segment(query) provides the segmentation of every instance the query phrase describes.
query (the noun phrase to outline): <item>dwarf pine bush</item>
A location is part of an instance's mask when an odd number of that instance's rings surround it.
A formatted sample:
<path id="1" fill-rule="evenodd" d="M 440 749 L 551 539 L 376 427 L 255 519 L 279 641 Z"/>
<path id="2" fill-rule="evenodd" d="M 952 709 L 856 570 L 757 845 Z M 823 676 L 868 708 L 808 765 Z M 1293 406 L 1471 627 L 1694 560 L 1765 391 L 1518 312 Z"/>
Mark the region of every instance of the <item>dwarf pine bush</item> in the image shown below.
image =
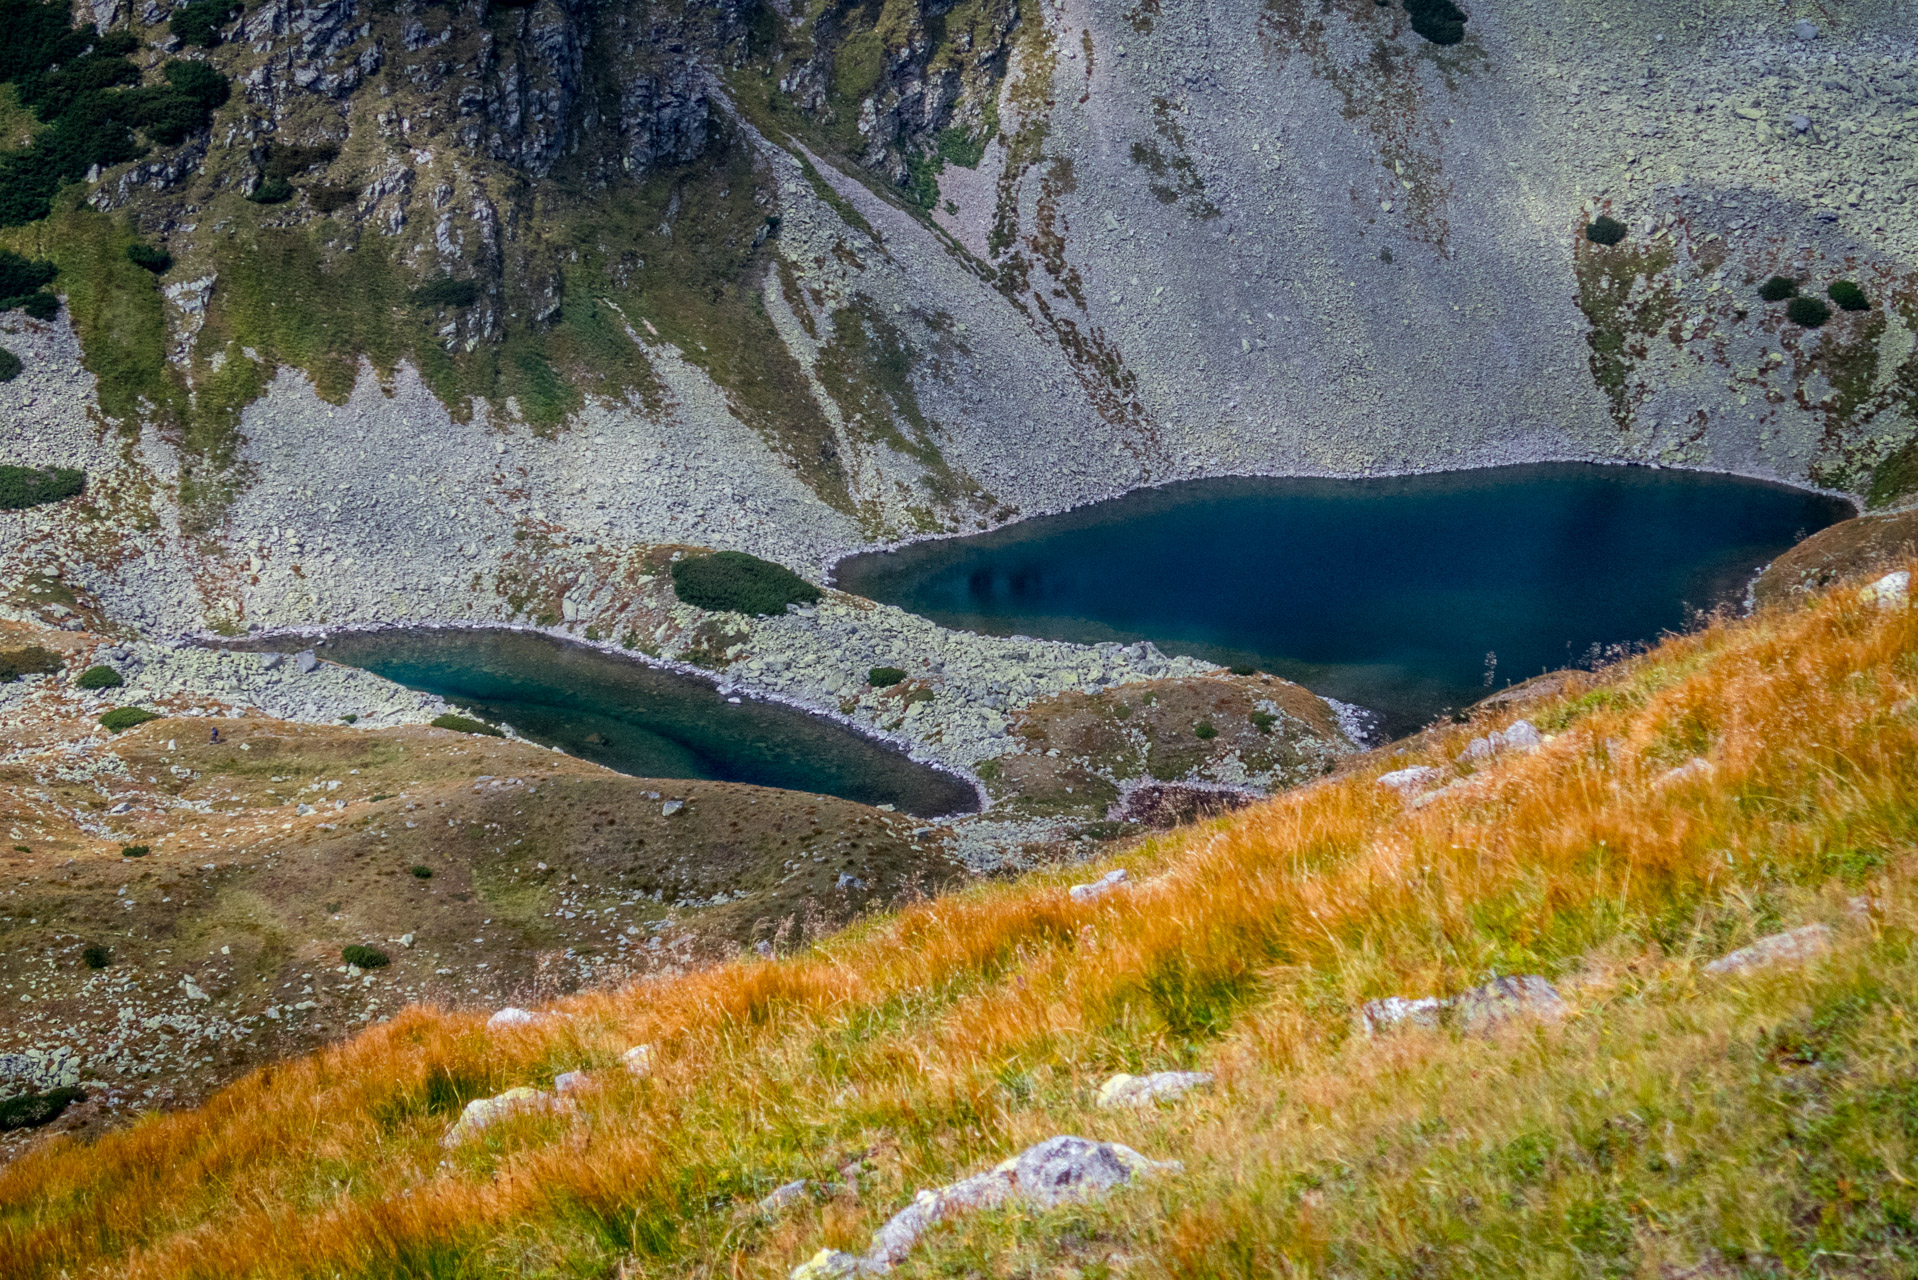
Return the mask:
<path id="1" fill-rule="evenodd" d="M 675 592 L 681 601 L 703 609 L 766 616 L 783 613 L 789 606 L 816 603 L 821 597 L 820 590 L 785 567 L 742 552 L 722 551 L 710 554 L 685 557 L 673 563 L 671 571 Z"/>

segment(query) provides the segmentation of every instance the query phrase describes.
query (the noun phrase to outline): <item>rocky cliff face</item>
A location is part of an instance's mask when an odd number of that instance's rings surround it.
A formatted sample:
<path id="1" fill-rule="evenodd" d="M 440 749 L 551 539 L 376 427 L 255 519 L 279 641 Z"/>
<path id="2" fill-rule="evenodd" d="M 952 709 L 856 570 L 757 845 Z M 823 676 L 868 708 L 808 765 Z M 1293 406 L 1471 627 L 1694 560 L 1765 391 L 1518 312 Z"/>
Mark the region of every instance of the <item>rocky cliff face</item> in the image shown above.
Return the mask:
<path id="1" fill-rule="evenodd" d="M 1894 500 L 1918 479 L 1915 455 L 1918 23 L 1907 6 L 1865 2 L 1832 18 L 1813 7 L 1475 0 L 1457 44 L 1419 36 L 1401 5 L 1370 0 L 961 0 L 818 5 L 547 0 L 519 6 L 271 0 L 240 15 L 205 57 L 237 83 L 209 130 L 95 174 L 42 221 L 0 233 L 12 248 L 59 263 L 64 315 L 0 322 L 27 371 L 0 389 L 9 462 L 88 463 L 92 496 L 74 509 L 4 515 L 10 581 L 59 568 L 86 599 L 149 631 L 453 617 L 619 626 L 552 602 L 587 597 L 593 574 L 676 545 L 743 547 L 809 570 L 872 541 L 971 528 L 1179 477 L 1243 472 L 1369 473 L 1551 458 L 1621 459 L 1726 469 Z M 1835 280 L 1856 281 L 1870 304 L 1808 328 L 1756 291 L 1773 274 L 1820 298 Z M 97 19 L 165 47 L 167 11 L 102 3 Z M 134 238 L 167 247 L 174 265 L 157 279 L 121 256 Z M 1603 213 L 1626 233 L 1607 245 L 1584 232 Z M 529 545 L 554 586 L 525 589 Z"/>

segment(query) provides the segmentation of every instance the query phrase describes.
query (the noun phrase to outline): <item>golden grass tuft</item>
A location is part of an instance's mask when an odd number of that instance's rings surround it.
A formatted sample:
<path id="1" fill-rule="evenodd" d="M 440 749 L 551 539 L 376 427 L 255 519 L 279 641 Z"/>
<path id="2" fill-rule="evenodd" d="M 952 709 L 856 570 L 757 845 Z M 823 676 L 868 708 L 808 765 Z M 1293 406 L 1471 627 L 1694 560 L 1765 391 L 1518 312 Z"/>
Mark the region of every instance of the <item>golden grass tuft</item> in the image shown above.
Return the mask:
<path id="1" fill-rule="evenodd" d="M 787 961 L 750 961 L 562 1003 L 567 1018 L 493 1035 L 474 1017 L 414 1009 L 335 1049 L 246 1078 L 197 1111 L 159 1117 L 87 1144 L 61 1139 L 0 1172 L 0 1274 L 9 1277 L 778 1276 L 823 1244 L 855 1246 L 918 1188 L 954 1179 L 1058 1131 L 1112 1138 L 1187 1164 L 1186 1175 L 1088 1207 L 981 1215 L 935 1233 L 903 1274 L 1381 1275 L 1822 1274 L 1841 1255 L 1854 1275 L 1918 1272 L 1918 974 L 1910 886 L 1918 811 L 1918 618 L 1839 590 L 1803 608 L 1712 625 L 1530 708 L 1546 746 L 1474 768 L 1455 762 L 1466 741 L 1514 714 L 1424 735 L 1407 749 L 1242 813 L 1150 842 L 1125 857 L 1134 887 L 1079 905 L 1064 890 L 1084 869 L 983 886 L 864 923 Z M 1575 1010 L 1563 1025 L 1514 1025 L 1488 1038 L 1421 1030 L 1369 1039 L 1352 1031 L 1355 1006 L 1371 996 L 1447 994 L 1514 972 L 1557 981 Z M 583 1067 L 605 1081 L 575 1115 L 520 1118 L 449 1154 L 438 1141 L 465 1101 Z M 1707 979 L 1699 963 L 1778 927 L 1828 922 L 1839 942 L 1828 962 L 1744 979 Z M 1089 1094 L 1107 1073 L 1191 1066 L 1217 1071 L 1218 1088 L 1176 1107 L 1134 1115 L 1094 1111 Z M 1454 785 L 1417 808 L 1375 783 L 1380 772 L 1437 763 Z M 770 1219 L 748 1207 L 773 1186 L 803 1175 L 822 1190 Z M 653 1043 L 656 1071 L 636 1080 L 617 1065 L 622 1049 Z"/>

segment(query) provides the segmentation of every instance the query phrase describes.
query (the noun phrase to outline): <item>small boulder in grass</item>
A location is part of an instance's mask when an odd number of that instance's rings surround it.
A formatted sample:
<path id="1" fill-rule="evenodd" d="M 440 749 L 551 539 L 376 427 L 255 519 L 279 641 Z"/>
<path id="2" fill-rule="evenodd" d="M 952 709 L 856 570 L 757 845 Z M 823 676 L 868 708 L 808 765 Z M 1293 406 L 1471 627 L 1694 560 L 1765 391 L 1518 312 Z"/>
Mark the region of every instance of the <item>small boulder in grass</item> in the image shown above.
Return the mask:
<path id="1" fill-rule="evenodd" d="M 1498 978 L 1464 993 L 1451 1002 L 1460 1024 L 1467 1032 L 1487 1033 L 1515 1019 L 1530 1018 L 1545 1021 L 1558 1021 L 1570 1015 L 1570 1008 L 1550 981 L 1536 975 Z"/>
<path id="2" fill-rule="evenodd" d="M 488 1030 L 493 1031 L 525 1027 L 535 1025 L 542 1020 L 542 1015 L 516 1007 L 509 1006 L 500 1009 L 491 1015 L 486 1023 Z"/>
<path id="3" fill-rule="evenodd" d="M 474 1100 L 467 1104 L 458 1120 L 442 1139 L 442 1145 L 448 1148 L 456 1147 L 478 1135 L 485 1129 L 515 1115 L 544 1113 L 555 1110 L 557 1101 L 553 1095 L 530 1087 L 522 1086 L 509 1089 L 494 1097 Z"/>
<path id="4" fill-rule="evenodd" d="M 1103 1084 L 1096 1095 L 1095 1104 L 1102 1108 L 1145 1107 L 1158 1102 L 1175 1100 L 1193 1089 L 1211 1084 L 1215 1079 L 1211 1073 L 1191 1071 L 1165 1071 L 1139 1076 L 1122 1073 L 1116 1074 Z"/>
<path id="5" fill-rule="evenodd" d="M 1093 901 L 1127 884 L 1129 879 L 1127 871 L 1121 868 L 1110 871 L 1094 882 L 1072 886 L 1069 891 L 1070 898 L 1077 902 L 1086 902 Z"/>
<path id="6" fill-rule="evenodd" d="M 1910 596 L 1910 575 L 1908 571 L 1898 571 L 1883 576 L 1859 590 L 1859 597 L 1862 602 L 1881 608 L 1900 608 L 1908 603 Z"/>
<path id="7" fill-rule="evenodd" d="M 631 1074 L 640 1077 L 650 1075 L 652 1068 L 652 1048 L 650 1044 L 642 1044 L 631 1047 L 621 1055 L 621 1062 Z"/>
<path id="8" fill-rule="evenodd" d="M 559 1074 L 555 1079 L 554 1091 L 561 1099 L 589 1091 L 593 1086 L 593 1081 L 587 1073 L 582 1071 L 568 1071 Z"/>
<path id="9" fill-rule="evenodd" d="M 1831 929 L 1823 924 L 1813 924 L 1768 936 L 1746 947 L 1732 952 L 1706 965 L 1704 971 L 1714 976 L 1748 972 L 1781 964 L 1801 964 L 1823 955 L 1831 946 Z"/>
<path id="10" fill-rule="evenodd" d="M 1443 775 L 1443 770 L 1432 766 L 1416 765 L 1382 774 L 1377 780 L 1378 785 L 1389 788 L 1406 797 L 1437 783 Z"/>

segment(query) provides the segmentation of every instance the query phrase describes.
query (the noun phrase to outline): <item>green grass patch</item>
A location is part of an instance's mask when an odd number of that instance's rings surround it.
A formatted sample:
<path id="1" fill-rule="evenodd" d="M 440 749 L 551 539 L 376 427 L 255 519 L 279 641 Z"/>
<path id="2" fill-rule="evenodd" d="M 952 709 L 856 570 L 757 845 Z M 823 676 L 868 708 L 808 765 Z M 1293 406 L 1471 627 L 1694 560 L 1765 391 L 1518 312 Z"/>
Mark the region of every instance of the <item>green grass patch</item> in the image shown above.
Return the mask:
<path id="1" fill-rule="evenodd" d="M 1587 240 L 1595 244 L 1606 246 L 1613 246 L 1625 239 L 1628 230 L 1624 223 L 1607 215 L 1601 215 L 1586 225 L 1585 232 Z"/>
<path id="2" fill-rule="evenodd" d="M 148 709 L 132 706 L 114 708 L 99 718 L 99 723 L 111 732 L 116 734 L 150 721 L 161 718 L 159 714 Z"/>
<path id="3" fill-rule="evenodd" d="M 0 509 L 13 510 L 48 504 L 79 495 L 85 488 L 84 470 L 69 468 L 36 468 L 0 465 Z"/>
<path id="4" fill-rule="evenodd" d="M 390 962 L 390 958 L 386 953 L 374 947 L 361 944 L 349 944 L 342 949 L 341 955 L 344 962 L 362 969 L 371 969 L 387 966 Z"/>
<path id="5" fill-rule="evenodd" d="M 64 664 L 59 655 L 41 645 L 30 645 L 24 647 L 0 652 L 0 682 L 9 682 L 28 675 L 54 674 L 61 670 Z"/>
<path id="6" fill-rule="evenodd" d="M 1787 305 L 1786 316 L 1793 323 L 1805 328 L 1812 329 L 1821 327 L 1830 319 L 1831 309 L 1827 304 L 1815 298 L 1803 296 L 1792 297 Z"/>
<path id="7" fill-rule="evenodd" d="M 687 556 L 673 563 L 671 572 L 675 593 L 681 601 L 702 609 L 766 616 L 784 613 L 789 606 L 815 604 L 821 597 L 820 590 L 783 566 L 739 551 L 721 551 L 709 555 Z"/>
<path id="8" fill-rule="evenodd" d="M 465 733 L 497 737 L 504 737 L 502 731 L 495 727 L 482 721 L 451 713 L 446 713 L 434 718 L 430 723 L 434 727 Z"/>
<path id="9" fill-rule="evenodd" d="M 1854 282 L 1846 280 L 1840 280 L 1832 283 L 1827 290 L 1827 297 L 1844 311 L 1857 312 L 1869 309 L 1870 303 L 1862 288 Z"/>
<path id="10" fill-rule="evenodd" d="M 1774 275 L 1762 283 L 1757 289 L 1758 297 L 1767 302 L 1779 302 L 1796 296 L 1798 288 L 1797 282 L 1792 278 L 1780 275 Z"/>

